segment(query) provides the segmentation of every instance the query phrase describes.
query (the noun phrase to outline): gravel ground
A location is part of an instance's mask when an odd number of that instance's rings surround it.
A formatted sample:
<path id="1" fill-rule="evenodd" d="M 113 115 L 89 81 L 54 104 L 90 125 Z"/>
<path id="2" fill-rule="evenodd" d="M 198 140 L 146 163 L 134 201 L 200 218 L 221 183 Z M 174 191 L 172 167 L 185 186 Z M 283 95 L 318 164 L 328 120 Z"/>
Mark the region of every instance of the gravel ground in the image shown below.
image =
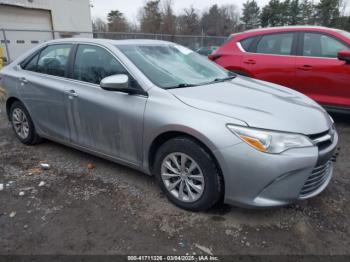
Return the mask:
<path id="1" fill-rule="evenodd" d="M 283 208 L 264 210 L 247 210 L 224 205 L 219 205 L 208 212 L 196 213 L 186 212 L 175 207 L 167 201 L 152 178 L 130 169 L 49 141 L 33 147 L 24 146 L 17 141 L 2 110 L 0 117 L 0 183 L 4 183 L 4 189 L 0 193 L 0 254 L 187 254 L 251 254 L 255 255 L 266 254 L 350 254 L 350 211 L 349 207 L 350 191 L 350 120 L 349 116 L 334 116 L 340 136 L 340 155 L 336 164 L 334 177 L 329 187 L 318 197 Z M 49 163 L 51 167 L 47 170 L 40 169 L 40 163 Z M 90 163 L 96 168 L 90 171 L 86 168 Z"/>

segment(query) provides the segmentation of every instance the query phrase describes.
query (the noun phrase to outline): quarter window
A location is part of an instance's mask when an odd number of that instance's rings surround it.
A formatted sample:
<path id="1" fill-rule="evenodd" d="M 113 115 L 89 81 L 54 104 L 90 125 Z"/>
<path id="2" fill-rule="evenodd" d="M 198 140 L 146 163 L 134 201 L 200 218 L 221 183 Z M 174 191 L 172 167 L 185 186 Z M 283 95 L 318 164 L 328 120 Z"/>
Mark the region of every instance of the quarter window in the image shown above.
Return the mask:
<path id="1" fill-rule="evenodd" d="M 257 37 L 250 37 L 252 38 L 248 38 L 240 41 L 240 43 L 242 47 L 244 50 L 245 51 L 250 51 L 250 49 L 252 45 L 256 38 Z"/>
<path id="2" fill-rule="evenodd" d="M 303 56 L 321 57 L 332 58 L 336 58 L 339 51 L 341 50 L 348 49 L 348 47 L 344 44 L 337 40 L 332 37 L 323 34 L 317 33 L 304 33 L 303 50 Z"/>
<path id="3" fill-rule="evenodd" d="M 89 45 L 79 45 L 76 56 L 76 59 L 73 71 L 73 78 L 78 80 L 95 84 L 100 84 L 101 80 L 106 77 L 113 75 L 120 74 L 128 74 L 124 67 L 108 52 L 104 49 L 100 47 Z"/>
<path id="4" fill-rule="evenodd" d="M 291 55 L 292 53 L 293 37 L 294 33 L 285 33 L 281 34 L 278 34 L 266 35 L 262 37 L 257 45 L 256 53 L 260 53 L 265 54 L 286 55 Z"/>
<path id="5" fill-rule="evenodd" d="M 34 56 L 29 62 L 25 64 L 23 69 L 30 71 L 37 71 L 37 66 L 39 55 L 40 54 L 38 54 Z"/>

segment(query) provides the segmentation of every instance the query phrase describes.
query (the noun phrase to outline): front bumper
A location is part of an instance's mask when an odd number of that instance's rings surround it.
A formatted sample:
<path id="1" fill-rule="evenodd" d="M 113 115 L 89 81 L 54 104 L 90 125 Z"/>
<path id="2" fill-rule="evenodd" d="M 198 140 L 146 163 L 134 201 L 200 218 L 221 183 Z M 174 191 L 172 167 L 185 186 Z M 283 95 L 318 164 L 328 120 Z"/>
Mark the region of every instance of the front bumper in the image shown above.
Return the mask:
<path id="1" fill-rule="evenodd" d="M 243 142 L 234 146 L 215 151 L 214 153 L 219 162 L 224 177 L 225 185 L 225 194 L 224 201 L 229 204 L 251 208 L 282 206 L 295 202 L 296 200 L 309 198 L 315 196 L 324 190 L 330 182 L 333 172 L 333 165 L 330 160 L 336 149 L 338 141 L 338 136 L 335 132 L 333 141 L 327 148 L 319 149 L 317 146 L 311 147 L 291 149 L 286 151 L 281 154 L 270 154 L 259 152 Z"/>

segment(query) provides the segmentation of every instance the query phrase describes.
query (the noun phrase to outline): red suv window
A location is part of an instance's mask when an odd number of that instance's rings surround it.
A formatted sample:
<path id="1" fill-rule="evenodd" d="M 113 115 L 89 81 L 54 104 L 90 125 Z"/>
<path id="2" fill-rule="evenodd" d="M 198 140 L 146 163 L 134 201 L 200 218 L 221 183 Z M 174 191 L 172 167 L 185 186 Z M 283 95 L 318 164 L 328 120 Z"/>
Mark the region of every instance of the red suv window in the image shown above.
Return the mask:
<path id="1" fill-rule="evenodd" d="M 321 57 L 332 58 L 336 58 L 339 51 L 348 49 L 348 47 L 344 44 L 332 37 L 324 34 L 318 33 L 304 33 L 303 44 L 303 53 L 302 51 L 303 56 Z"/>
<path id="2" fill-rule="evenodd" d="M 266 35 L 262 36 L 256 47 L 256 53 L 268 54 L 285 55 L 292 55 L 293 39 L 294 33 L 284 33 L 282 34 L 276 34 Z"/>

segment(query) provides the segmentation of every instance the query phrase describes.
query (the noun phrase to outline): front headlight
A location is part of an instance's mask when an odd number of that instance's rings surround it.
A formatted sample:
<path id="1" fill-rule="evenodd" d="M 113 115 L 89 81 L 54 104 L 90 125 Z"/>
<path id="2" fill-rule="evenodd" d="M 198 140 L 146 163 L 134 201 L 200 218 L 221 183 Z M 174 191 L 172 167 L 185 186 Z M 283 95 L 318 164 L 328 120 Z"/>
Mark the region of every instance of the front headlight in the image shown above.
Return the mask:
<path id="1" fill-rule="evenodd" d="M 268 153 L 277 154 L 287 150 L 287 149 L 313 146 L 313 144 L 309 138 L 305 136 L 300 134 L 288 133 L 273 131 L 251 128 L 239 126 L 231 125 L 226 125 L 230 130 L 245 142 L 249 145 L 258 150 L 264 152 Z"/>

